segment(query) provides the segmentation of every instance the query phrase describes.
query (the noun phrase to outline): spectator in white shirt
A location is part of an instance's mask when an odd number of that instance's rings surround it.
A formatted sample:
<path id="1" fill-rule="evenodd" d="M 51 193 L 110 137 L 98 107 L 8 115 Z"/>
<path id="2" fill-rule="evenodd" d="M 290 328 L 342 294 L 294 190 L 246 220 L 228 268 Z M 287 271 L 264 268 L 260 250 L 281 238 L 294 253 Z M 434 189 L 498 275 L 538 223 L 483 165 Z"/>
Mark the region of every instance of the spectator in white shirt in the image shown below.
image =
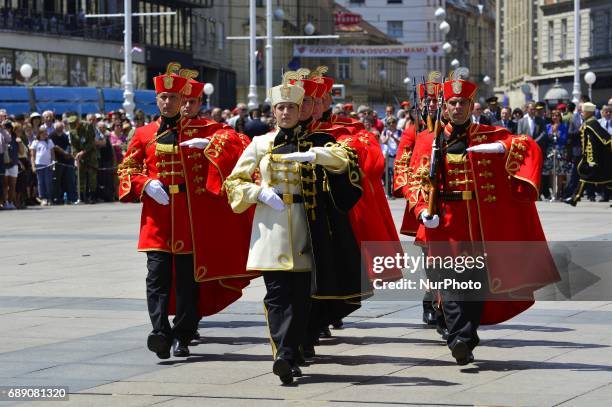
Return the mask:
<path id="1" fill-rule="evenodd" d="M 48 135 L 51 136 L 54 132 L 55 130 L 54 125 L 55 115 L 54 117 L 54 112 L 47 110 L 42 113 L 43 126 L 45 127 Z"/>
<path id="2" fill-rule="evenodd" d="M 602 118 L 598 120 L 600 124 L 611 136 L 612 134 L 612 105 L 604 105 L 601 110 L 601 114 Z"/>
<path id="3" fill-rule="evenodd" d="M 41 201 L 41 206 L 49 206 L 52 195 L 53 164 L 55 160 L 54 153 L 54 146 L 53 141 L 49 139 L 45 125 L 39 127 L 37 137 L 33 142 L 31 148 L 31 153 L 32 169 L 37 173 L 38 187 L 38 194 Z"/>

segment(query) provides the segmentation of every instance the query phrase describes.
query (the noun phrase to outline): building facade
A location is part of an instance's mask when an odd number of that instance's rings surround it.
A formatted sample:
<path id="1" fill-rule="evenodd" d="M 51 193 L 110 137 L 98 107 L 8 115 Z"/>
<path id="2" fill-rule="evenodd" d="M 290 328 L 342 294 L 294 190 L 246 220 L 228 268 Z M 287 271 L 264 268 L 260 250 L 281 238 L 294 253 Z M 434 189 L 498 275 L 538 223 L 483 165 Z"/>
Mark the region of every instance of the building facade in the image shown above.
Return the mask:
<path id="1" fill-rule="evenodd" d="M 27 84 L 33 86 L 69 86 L 104 88 L 121 88 L 124 71 L 123 60 L 124 18 L 120 17 L 86 18 L 91 14 L 109 14 L 124 13 L 124 0 L 35 0 L 31 1 L 3 0 L 0 4 L 0 67 L 0 85 L 23 85 L 24 81 L 19 72 L 19 67 L 26 63 L 33 67 L 33 73 Z M 230 107 L 235 101 L 235 85 L 232 81 L 232 72 L 229 66 L 229 52 L 226 51 L 224 30 L 228 17 L 227 7 L 215 7 L 214 0 L 171 1 L 157 0 L 132 0 L 132 12 L 176 12 L 172 15 L 132 17 L 132 26 L 134 87 L 138 89 L 151 89 L 153 85 L 151 77 L 164 71 L 169 62 L 176 61 L 187 67 L 199 69 L 203 80 L 211 80 L 216 86 L 216 93 L 230 96 L 225 104 Z"/>
<path id="2" fill-rule="evenodd" d="M 369 105 L 380 112 L 384 111 L 384 105 L 389 103 L 398 105 L 401 100 L 408 100 L 410 96 L 407 87 L 403 81 L 406 76 L 407 68 L 407 58 L 377 57 L 364 58 L 354 57 L 340 57 L 331 59 L 331 64 L 335 69 L 335 83 L 344 86 L 345 96 L 341 98 L 335 98 L 337 102 L 352 102 L 356 110 L 359 104 Z M 339 45 L 395 45 L 400 43 L 366 21 L 357 19 L 355 24 L 336 24 L 335 33 L 340 37 L 337 41 Z M 333 13 L 346 15 L 347 9 L 337 4 Z"/>
<path id="3" fill-rule="evenodd" d="M 279 0 L 273 2 L 274 17 L 272 24 L 273 36 L 305 36 L 305 26 L 310 23 L 314 28 L 314 35 L 328 35 L 333 34 L 333 0 Z M 296 69 L 303 66 L 308 67 L 328 64 L 326 60 L 315 58 L 303 61 L 293 56 L 293 48 L 295 44 L 303 43 L 308 44 L 331 44 L 334 40 L 324 39 L 301 40 L 283 39 L 275 39 L 273 43 L 273 67 L 272 76 L 274 85 L 281 82 L 283 72 Z M 231 65 L 236 73 L 237 101 L 246 103 L 250 81 L 249 62 L 249 39 L 235 39 L 229 41 Z M 266 99 L 265 76 L 266 14 L 265 1 L 256 1 L 256 35 L 261 38 L 256 41 L 257 62 L 256 66 L 258 103 L 263 103 Z M 230 24 L 229 35 L 233 37 L 249 37 L 249 12 L 248 1 L 242 0 L 229 0 L 225 2 L 230 13 Z"/>
<path id="4" fill-rule="evenodd" d="M 230 23 L 230 8 L 222 5 L 223 2 L 217 2 L 211 7 L 204 7 L 194 8 L 192 16 L 193 34 L 193 52 L 194 66 L 197 66 L 201 73 L 200 80 L 214 85 L 214 91 L 210 98 L 210 105 L 231 108 L 236 105 L 236 72 L 232 66 L 231 51 L 232 43 L 225 38 L 229 35 Z"/>
<path id="5" fill-rule="evenodd" d="M 461 66 L 467 67 L 470 71 L 470 78 L 479 84 L 479 98 L 482 102 L 487 97 L 492 95 L 496 77 L 495 60 L 495 36 L 496 12 L 494 0 L 446 0 L 446 20 L 451 27 L 446 39 L 452 46 L 451 52 L 447 54 L 447 61 L 458 60 Z"/>
<path id="6" fill-rule="evenodd" d="M 400 42 L 407 45 L 429 43 L 444 43 L 444 37 L 438 28 L 440 22 L 435 19 L 435 10 L 439 7 L 444 7 L 445 0 L 338 0 L 337 3 L 355 13 L 362 15 L 364 20 L 373 26 L 379 31 Z M 446 71 L 446 62 L 444 57 L 440 56 L 416 55 L 407 59 L 407 71 L 404 76 L 419 78 L 426 77 L 431 70 Z"/>
<path id="7" fill-rule="evenodd" d="M 544 100 L 546 93 L 557 83 L 571 95 L 573 88 L 574 62 L 574 0 L 497 0 L 498 19 L 496 27 L 497 45 L 498 49 L 496 63 L 497 73 L 496 92 L 505 95 L 508 103 L 513 107 L 522 106 L 527 100 Z M 606 103 L 612 92 L 612 3 L 605 0 L 581 0 L 580 5 L 580 69 L 581 93 L 588 94 L 588 86 L 583 79 L 585 72 L 592 71 L 598 76 L 592 91 L 593 100 L 599 104 Z"/>
<path id="8" fill-rule="evenodd" d="M 538 23 L 537 12 L 537 6 L 534 0 L 496 0 L 497 17 L 496 26 L 496 93 L 506 95 L 506 102 L 515 107 L 524 105 L 525 99 L 524 85 L 535 73 L 537 68 L 537 51 L 538 47 L 537 38 Z"/>

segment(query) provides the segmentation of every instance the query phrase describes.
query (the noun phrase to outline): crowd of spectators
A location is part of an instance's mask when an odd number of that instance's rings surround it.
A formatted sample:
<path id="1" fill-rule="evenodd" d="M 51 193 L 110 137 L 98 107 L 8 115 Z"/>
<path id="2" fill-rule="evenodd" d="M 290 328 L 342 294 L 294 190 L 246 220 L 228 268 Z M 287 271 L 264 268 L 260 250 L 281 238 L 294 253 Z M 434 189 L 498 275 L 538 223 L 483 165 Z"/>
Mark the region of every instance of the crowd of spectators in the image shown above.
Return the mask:
<path id="1" fill-rule="evenodd" d="M 21 209 L 31 205 L 55 205 L 117 201 L 117 166 L 122 160 L 134 130 L 158 118 L 145 115 L 143 111 L 136 111 L 131 121 L 122 110 L 105 114 L 89 114 L 82 117 L 70 112 L 59 115 L 49 111 L 9 116 L 0 106 L 0 177 L 3 181 L 0 196 L 3 209 Z M 583 120 L 580 114 L 585 98 L 580 104 L 562 103 L 552 108 L 541 102 L 530 102 L 521 108 L 500 107 L 493 97 L 485 107 L 475 102 L 471 120 L 476 123 L 506 127 L 513 134 L 525 134 L 534 138 L 542 150 L 545 160 L 543 165 L 541 194 L 543 199 L 562 199 L 572 195 L 578 183 L 576 167 L 581 155 L 579 130 Z M 383 118 L 371 107 L 362 104 L 355 109 L 351 103 L 333 105 L 332 114 L 362 121 L 365 129 L 373 133 L 378 139 L 386 164 L 383 180 L 388 196 L 392 197 L 393 167 L 400 142 L 406 131 L 416 123 L 415 110 L 405 105 L 396 111 L 394 105 L 387 105 Z M 275 126 L 270 107 L 266 103 L 250 110 L 245 103 L 239 103 L 233 110 L 217 108 L 202 110 L 201 116 L 228 125 L 252 138 L 267 133 Z M 595 112 L 602 126 L 612 135 L 612 99 Z M 602 201 L 609 201 L 608 190 L 591 187 L 586 189 L 587 198 L 594 201 L 598 192 Z"/>
<path id="2" fill-rule="evenodd" d="M 541 199 L 550 200 L 561 200 L 570 198 L 574 193 L 578 185 L 577 165 L 581 156 L 580 128 L 584 120 L 581 114 L 583 103 L 590 101 L 587 95 L 583 95 L 579 103 L 559 103 L 551 107 L 543 102 L 529 102 L 520 108 L 503 107 L 498 104 L 498 98 L 488 98 L 486 107 L 479 103 L 474 104 L 471 121 L 475 123 L 504 127 L 514 134 L 522 134 L 530 136 L 537 142 L 541 149 L 544 157 L 541 182 Z M 393 162 L 397 153 L 397 146 L 403 132 L 416 122 L 415 109 L 400 109 L 396 114 L 393 105 L 386 106 L 386 117 L 382 120 L 366 106 L 361 106 L 351 115 L 363 121 L 366 128 L 378 135 L 382 150 L 387 162 L 387 172 L 385 180 L 389 195 L 391 195 Z M 612 135 L 612 98 L 607 103 L 596 110 L 595 115 L 604 129 Z M 598 193 L 600 202 L 609 202 L 609 189 L 589 185 L 585 191 L 589 201 L 596 201 Z"/>
<path id="3" fill-rule="evenodd" d="M 80 116 L 72 112 L 57 115 L 50 111 L 10 115 L 0 106 L 0 177 L 2 183 L 0 190 L 0 209 L 22 209 L 32 205 L 42 206 L 85 203 L 110 202 L 118 199 L 116 167 L 123 159 L 128 143 L 136 128 L 158 118 L 145 115 L 143 111 L 137 110 L 132 121 L 128 119 L 122 110 L 105 114 L 99 113 Z M 268 132 L 272 127 L 272 119 L 269 105 L 264 105 L 250 110 L 242 103 L 232 110 L 216 108 L 203 110 L 200 116 L 231 125 L 251 138 Z"/>

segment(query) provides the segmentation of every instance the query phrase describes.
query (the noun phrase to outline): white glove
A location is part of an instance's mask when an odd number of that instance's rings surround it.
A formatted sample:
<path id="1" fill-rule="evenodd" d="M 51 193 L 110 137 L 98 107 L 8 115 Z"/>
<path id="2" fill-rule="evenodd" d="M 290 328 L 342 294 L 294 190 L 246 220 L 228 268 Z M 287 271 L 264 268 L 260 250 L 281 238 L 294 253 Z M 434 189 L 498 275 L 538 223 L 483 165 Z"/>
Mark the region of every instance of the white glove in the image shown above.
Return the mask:
<path id="1" fill-rule="evenodd" d="M 274 210 L 281 211 L 285 210 L 285 205 L 282 199 L 277 195 L 276 191 L 272 188 L 268 188 L 264 187 L 261 190 L 258 197 L 258 200 L 274 209 Z"/>
<path id="2" fill-rule="evenodd" d="M 429 214 L 427 209 L 426 209 L 421 212 L 421 219 L 423 223 L 426 228 L 437 228 L 439 225 L 439 218 L 437 214 L 433 215 L 430 219 Z"/>
<path id="3" fill-rule="evenodd" d="M 204 149 L 210 142 L 210 140 L 206 138 L 194 138 L 180 143 L 180 146 L 185 147 L 201 149 Z"/>
<path id="4" fill-rule="evenodd" d="M 161 181 L 157 180 L 149 181 L 145 187 L 145 192 L 154 200 L 161 205 L 169 205 L 169 197 L 165 190 L 163 189 L 163 185 Z"/>
<path id="5" fill-rule="evenodd" d="M 504 154 L 506 151 L 505 147 L 502 143 L 497 142 L 493 143 L 489 143 L 481 144 L 467 148 L 466 151 L 470 152 L 483 153 L 495 153 Z"/>
<path id="6" fill-rule="evenodd" d="M 282 160 L 300 162 L 310 162 L 314 161 L 316 157 L 316 153 L 312 151 L 309 151 L 305 152 L 296 152 L 292 153 L 284 154 L 280 157 Z"/>

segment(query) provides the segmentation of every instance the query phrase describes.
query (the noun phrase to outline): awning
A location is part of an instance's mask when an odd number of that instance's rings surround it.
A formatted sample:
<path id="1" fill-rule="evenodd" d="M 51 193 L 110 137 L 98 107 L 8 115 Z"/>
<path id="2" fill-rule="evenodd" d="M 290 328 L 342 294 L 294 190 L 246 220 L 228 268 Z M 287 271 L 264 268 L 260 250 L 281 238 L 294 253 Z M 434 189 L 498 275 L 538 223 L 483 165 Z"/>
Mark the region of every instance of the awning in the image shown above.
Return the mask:
<path id="1" fill-rule="evenodd" d="M 135 100 L 136 108 L 142 110 L 149 115 L 153 115 L 159 113 L 159 110 L 156 103 L 156 93 L 152 90 L 135 90 Z"/>
<path id="2" fill-rule="evenodd" d="M 102 88 L 102 94 L 104 102 L 103 111 L 107 113 L 113 111 L 123 108 L 123 90 L 114 88 Z"/>
<path id="3" fill-rule="evenodd" d="M 49 110 L 59 113 L 63 113 L 67 111 L 74 111 L 80 114 L 95 113 L 100 112 L 99 96 L 98 89 L 85 87 L 33 87 L 37 109 L 38 111 Z"/>
<path id="4" fill-rule="evenodd" d="M 31 110 L 30 103 L 29 90 L 22 86 L 17 87 L 15 86 L 8 86 L 6 87 L 0 87 L 0 108 L 6 109 L 9 114 L 14 114 L 29 113 Z"/>

